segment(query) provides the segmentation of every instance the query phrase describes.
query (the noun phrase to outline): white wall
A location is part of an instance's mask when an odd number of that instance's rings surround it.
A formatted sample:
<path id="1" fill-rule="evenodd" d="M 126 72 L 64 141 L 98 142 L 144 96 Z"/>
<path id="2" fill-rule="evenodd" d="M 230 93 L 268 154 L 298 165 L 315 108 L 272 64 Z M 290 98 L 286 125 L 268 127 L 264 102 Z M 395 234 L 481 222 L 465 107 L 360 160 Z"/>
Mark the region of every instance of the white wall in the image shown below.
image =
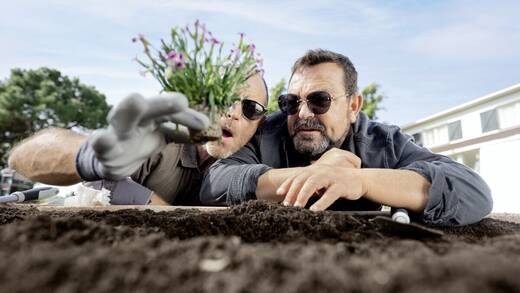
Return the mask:
<path id="1" fill-rule="evenodd" d="M 493 212 L 509 212 L 520 213 L 520 134 L 506 140 L 494 141 L 481 146 L 480 153 L 480 174 L 489 185 L 492 191 L 494 203 Z"/>
<path id="2" fill-rule="evenodd" d="M 497 99 L 490 100 L 489 102 L 483 103 L 466 109 L 462 111 L 453 113 L 433 120 L 423 124 L 409 125 L 402 130 L 411 135 L 415 133 L 420 132 L 456 121 L 461 120 L 463 135 L 464 140 L 481 136 L 482 136 L 480 118 L 480 113 L 514 102 L 520 101 L 520 91 L 519 91 L 503 96 Z M 427 146 L 432 148 L 432 145 Z"/>

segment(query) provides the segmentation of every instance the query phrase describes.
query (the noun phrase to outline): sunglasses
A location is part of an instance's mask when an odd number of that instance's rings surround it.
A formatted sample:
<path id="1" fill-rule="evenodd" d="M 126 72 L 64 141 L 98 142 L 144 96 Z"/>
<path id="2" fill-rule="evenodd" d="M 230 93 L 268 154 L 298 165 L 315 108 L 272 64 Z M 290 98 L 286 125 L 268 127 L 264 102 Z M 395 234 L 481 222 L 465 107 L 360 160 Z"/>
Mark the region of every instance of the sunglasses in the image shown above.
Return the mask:
<path id="1" fill-rule="evenodd" d="M 327 92 L 323 91 L 315 91 L 307 95 L 306 100 L 303 100 L 300 96 L 293 94 L 286 94 L 279 96 L 278 101 L 279 107 L 281 111 L 289 115 L 293 115 L 298 112 L 302 103 L 306 102 L 308 107 L 311 112 L 318 115 L 326 113 L 330 109 L 331 103 L 335 98 Z"/>
<path id="2" fill-rule="evenodd" d="M 246 119 L 251 120 L 257 120 L 263 117 L 267 111 L 266 107 L 259 103 L 255 101 L 248 99 L 242 99 L 240 102 L 241 104 L 242 114 Z M 237 100 L 231 107 L 232 109 L 238 102 Z"/>

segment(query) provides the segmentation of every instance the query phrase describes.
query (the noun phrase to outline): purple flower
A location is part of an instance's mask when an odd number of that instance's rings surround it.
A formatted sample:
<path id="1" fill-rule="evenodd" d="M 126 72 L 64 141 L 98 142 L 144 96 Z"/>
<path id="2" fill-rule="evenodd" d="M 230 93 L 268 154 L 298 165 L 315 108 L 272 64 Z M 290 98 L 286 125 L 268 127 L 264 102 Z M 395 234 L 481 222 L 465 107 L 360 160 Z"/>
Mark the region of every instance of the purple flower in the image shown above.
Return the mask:
<path id="1" fill-rule="evenodd" d="M 167 59 L 170 60 L 175 60 L 176 57 L 177 59 L 177 52 L 173 50 L 171 51 L 167 54 Z"/>
<path id="2" fill-rule="evenodd" d="M 138 40 L 140 41 L 144 41 L 145 39 L 144 35 L 142 34 L 138 34 L 138 36 L 136 37 L 134 37 L 131 39 L 133 43 L 137 42 Z"/>
<path id="3" fill-rule="evenodd" d="M 256 47 L 254 44 L 250 44 L 248 47 L 248 51 L 253 52 L 255 51 Z"/>
<path id="4" fill-rule="evenodd" d="M 185 67 L 185 62 L 183 53 L 177 52 L 173 50 L 167 54 L 167 62 L 172 71 L 172 72 L 178 69 L 184 69 Z"/>
<path id="5" fill-rule="evenodd" d="M 215 38 L 211 38 L 211 41 L 210 39 L 211 44 L 217 45 L 215 44 L 220 44 L 220 41 Z"/>
<path id="6" fill-rule="evenodd" d="M 194 24 L 196 28 L 198 28 L 200 23 L 201 22 L 197 19 Z"/>

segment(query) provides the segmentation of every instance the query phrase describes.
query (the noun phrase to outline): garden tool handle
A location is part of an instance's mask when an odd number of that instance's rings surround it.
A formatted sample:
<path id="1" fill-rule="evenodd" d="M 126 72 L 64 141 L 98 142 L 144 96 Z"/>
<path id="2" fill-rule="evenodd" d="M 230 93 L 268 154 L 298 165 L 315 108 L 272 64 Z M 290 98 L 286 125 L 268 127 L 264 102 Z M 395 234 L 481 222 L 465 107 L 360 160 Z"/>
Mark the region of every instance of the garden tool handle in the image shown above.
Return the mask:
<path id="1" fill-rule="evenodd" d="M 59 189 L 55 187 L 38 187 L 40 188 L 35 188 L 23 191 L 18 191 L 8 195 L 0 197 L 0 203 L 16 202 L 20 202 L 36 200 L 44 199 L 58 194 Z"/>

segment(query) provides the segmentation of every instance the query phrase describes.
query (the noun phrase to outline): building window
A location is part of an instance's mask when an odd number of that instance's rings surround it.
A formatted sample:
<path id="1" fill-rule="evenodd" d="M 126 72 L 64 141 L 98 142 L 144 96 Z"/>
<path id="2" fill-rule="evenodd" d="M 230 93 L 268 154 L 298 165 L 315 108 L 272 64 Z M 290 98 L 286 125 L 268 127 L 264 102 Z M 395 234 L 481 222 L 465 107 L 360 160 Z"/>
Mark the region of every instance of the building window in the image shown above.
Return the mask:
<path id="1" fill-rule="evenodd" d="M 424 145 L 429 146 L 440 145 L 445 144 L 449 142 L 448 128 L 447 125 L 442 126 L 427 130 L 424 133 Z"/>
<path id="2" fill-rule="evenodd" d="M 448 127 L 449 141 L 452 141 L 457 140 L 462 138 L 462 132 L 461 121 L 459 120 L 448 124 Z"/>
<path id="3" fill-rule="evenodd" d="M 488 111 L 480 113 L 482 133 L 483 131 L 483 133 L 498 129 L 499 129 L 499 123 L 498 119 L 497 110 L 493 109 Z"/>
<path id="4" fill-rule="evenodd" d="M 500 128 L 506 128 L 518 125 L 520 125 L 520 102 L 516 102 L 518 103 L 514 103 L 500 107 L 498 109 L 498 116 L 499 124 Z"/>
<path id="5" fill-rule="evenodd" d="M 414 139 L 415 144 L 420 145 L 418 146 L 423 146 L 423 137 L 422 133 L 418 132 L 420 133 L 416 133 L 412 135 Z"/>

